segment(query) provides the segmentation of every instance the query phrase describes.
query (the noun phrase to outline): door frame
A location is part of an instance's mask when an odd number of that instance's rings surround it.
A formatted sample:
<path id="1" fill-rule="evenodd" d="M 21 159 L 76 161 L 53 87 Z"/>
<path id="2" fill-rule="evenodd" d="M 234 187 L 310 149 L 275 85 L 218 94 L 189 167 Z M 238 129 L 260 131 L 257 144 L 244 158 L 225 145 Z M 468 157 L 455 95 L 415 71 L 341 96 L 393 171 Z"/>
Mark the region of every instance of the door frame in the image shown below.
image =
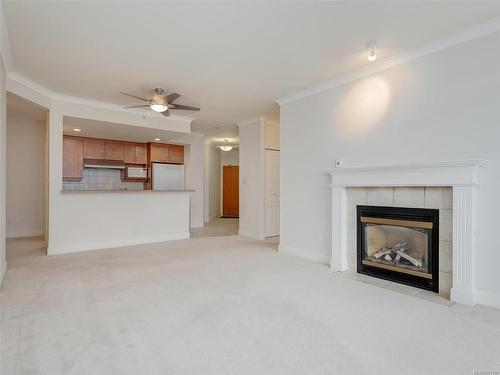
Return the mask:
<path id="1" fill-rule="evenodd" d="M 266 189 L 267 185 L 266 174 L 266 156 L 268 153 L 268 151 L 273 152 L 277 152 L 279 161 L 281 162 L 281 156 L 279 149 L 265 148 L 264 151 L 264 167 L 263 171 L 264 179 L 264 234 L 265 238 L 271 238 L 280 236 L 280 223 L 277 229 L 277 234 L 269 234 L 266 232 L 267 216 L 266 212 L 267 208 L 267 198 Z M 281 222 L 280 217 L 280 211 L 279 208 L 277 213 L 279 222 Z M 278 171 L 278 180 L 280 179 L 279 170 Z M 278 203 L 280 199 L 280 195 L 278 201 Z M 281 163 L 280 164 L 281 169 Z"/>

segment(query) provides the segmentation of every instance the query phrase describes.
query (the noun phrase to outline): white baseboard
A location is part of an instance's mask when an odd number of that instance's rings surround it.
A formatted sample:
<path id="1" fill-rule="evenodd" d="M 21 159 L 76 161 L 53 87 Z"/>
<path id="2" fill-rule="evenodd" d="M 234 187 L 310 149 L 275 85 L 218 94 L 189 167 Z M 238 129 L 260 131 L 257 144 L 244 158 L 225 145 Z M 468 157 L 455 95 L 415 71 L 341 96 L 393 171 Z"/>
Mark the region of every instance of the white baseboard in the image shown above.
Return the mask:
<path id="1" fill-rule="evenodd" d="M 12 231 L 7 231 L 6 236 L 6 238 L 12 238 L 31 237 L 35 237 L 42 236 L 44 235 L 44 231 L 43 229 L 39 229 L 37 230 L 32 230 Z"/>
<path id="2" fill-rule="evenodd" d="M 238 233 L 240 236 L 258 240 L 264 240 L 265 238 L 264 234 L 255 233 L 243 230 L 239 230 Z"/>
<path id="3" fill-rule="evenodd" d="M 327 255 L 319 254 L 309 251 L 282 244 L 279 244 L 279 252 L 283 254 L 290 255 L 302 258 L 311 261 L 315 262 L 329 265 L 331 259 Z"/>
<path id="4" fill-rule="evenodd" d="M 477 302 L 475 296 L 476 295 L 471 292 L 467 291 L 457 290 L 458 289 L 452 287 L 450 291 L 450 300 L 454 302 L 460 303 L 466 305 L 472 306 Z"/>
<path id="5" fill-rule="evenodd" d="M 486 306 L 495 308 L 500 309 L 500 295 L 488 292 L 480 291 L 476 291 L 475 295 L 476 297 L 476 301 L 478 304 Z"/>
<path id="6" fill-rule="evenodd" d="M 90 243 L 67 245 L 49 246 L 47 249 L 47 255 L 53 255 L 71 253 L 85 251 L 104 249 L 145 244 L 171 241 L 175 240 L 188 239 L 190 238 L 190 232 L 186 233 L 172 234 L 161 236 L 148 237 L 111 241 L 107 241 Z"/>
<path id="7" fill-rule="evenodd" d="M 7 262 L 5 261 L 1 264 L 0 265 L 0 286 L 2 285 L 6 275 L 7 269 Z"/>

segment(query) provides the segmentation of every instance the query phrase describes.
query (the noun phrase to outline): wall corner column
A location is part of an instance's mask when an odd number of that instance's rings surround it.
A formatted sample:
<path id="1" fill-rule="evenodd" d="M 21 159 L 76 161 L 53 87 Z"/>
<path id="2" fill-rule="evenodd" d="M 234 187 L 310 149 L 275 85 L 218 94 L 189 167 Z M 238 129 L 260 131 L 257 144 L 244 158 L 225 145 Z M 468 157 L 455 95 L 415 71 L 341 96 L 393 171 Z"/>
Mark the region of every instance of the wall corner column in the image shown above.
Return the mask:
<path id="1" fill-rule="evenodd" d="M 473 305 L 476 303 L 473 273 L 474 265 L 475 239 L 476 201 L 476 187 L 472 186 L 453 186 L 453 243 L 452 247 L 453 269 L 453 275 L 452 288 L 450 292 L 450 298 L 452 301 L 468 305 Z"/>
<path id="2" fill-rule="evenodd" d="M 62 189 L 62 174 L 63 152 L 63 114 L 58 105 L 53 103 L 50 108 L 48 118 L 48 206 L 48 216 L 47 251 L 47 255 L 51 255 L 51 248 L 53 248 L 57 239 L 55 237 L 57 225 L 57 206 L 59 199 L 60 192 Z"/>
<path id="3" fill-rule="evenodd" d="M 332 186 L 332 247 L 331 262 L 330 264 L 332 272 L 345 271 L 347 270 L 347 212 L 346 187 L 340 186 Z"/>

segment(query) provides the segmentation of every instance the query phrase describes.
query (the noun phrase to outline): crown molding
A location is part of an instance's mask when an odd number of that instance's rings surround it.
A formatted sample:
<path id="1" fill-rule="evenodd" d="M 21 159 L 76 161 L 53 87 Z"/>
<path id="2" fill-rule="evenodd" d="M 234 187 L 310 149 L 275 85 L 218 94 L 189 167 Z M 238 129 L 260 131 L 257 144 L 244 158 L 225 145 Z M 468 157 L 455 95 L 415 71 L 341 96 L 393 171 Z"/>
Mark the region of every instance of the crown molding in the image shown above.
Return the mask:
<path id="1" fill-rule="evenodd" d="M 255 122 L 265 121 L 265 117 L 260 116 L 255 118 L 254 118 L 246 121 L 237 123 L 238 128 L 239 127 L 243 127 L 252 124 L 257 123 Z"/>
<path id="2" fill-rule="evenodd" d="M 36 93 L 46 98 L 48 102 L 57 101 L 93 107 L 118 111 L 126 113 L 131 113 L 149 117 L 152 118 L 159 118 L 167 120 L 174 120 L 180 122 L 191 124 L 194 119 L 186 116 L 180 116 L 171 114 L 167 119 L 160 114 L 155 113 L 147 114 L 138 110 L 124 110 L 120 105 L 73 96 L 57 93 L 22 75 L 16 72 L 10 71 L 7 76 L 7 91 L 16 84 L 19 84 L 32 90 Z"/>
<path id="3" fill-rule="evenodd" d="M 332 80 L 309 86 L 303 89 L 275 99 L 275 102 L 281 106 L 305 97 L 313 95 L 348 83 L 388 69 L 398 65 L 406 63 L 436 52 L 442 51 L 457 45 L 495 33 L 500 31 L 500 16 L 491 20 L 463 30 L 443 38 L 438 39 L 417 48 L 405 51 L 394 56 L 383 59 L 375 63 L 371 63 L 363 68 L 359 69 L 348 74 Z"/>
<path id="4" fill-rule="evenodd" d="M 5 68 L 6 72 L 12 71 L 13 67 L 13 63 L 10 45 L 10 42 L 8 36 L 8 32 L 7 28 L 4 14 L 3 9 L 3 2 L 0 2 L 0 57 L 2 61 Z"/>

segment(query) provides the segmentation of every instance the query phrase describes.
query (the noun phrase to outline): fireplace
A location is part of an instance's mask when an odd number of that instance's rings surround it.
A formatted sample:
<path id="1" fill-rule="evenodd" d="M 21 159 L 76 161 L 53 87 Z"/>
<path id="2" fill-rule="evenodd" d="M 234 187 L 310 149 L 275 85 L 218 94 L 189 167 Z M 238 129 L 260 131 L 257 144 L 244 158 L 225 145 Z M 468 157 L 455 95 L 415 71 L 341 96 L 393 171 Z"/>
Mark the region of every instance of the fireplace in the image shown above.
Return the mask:
<path id="1" fill-rule="evenodd" d="M 439 210 L 433 209 L 391 207 L 375 206 L 357 206 L 357 271 L 360 273 L 425 289 L 438 292 L 439 260 Z"/>

